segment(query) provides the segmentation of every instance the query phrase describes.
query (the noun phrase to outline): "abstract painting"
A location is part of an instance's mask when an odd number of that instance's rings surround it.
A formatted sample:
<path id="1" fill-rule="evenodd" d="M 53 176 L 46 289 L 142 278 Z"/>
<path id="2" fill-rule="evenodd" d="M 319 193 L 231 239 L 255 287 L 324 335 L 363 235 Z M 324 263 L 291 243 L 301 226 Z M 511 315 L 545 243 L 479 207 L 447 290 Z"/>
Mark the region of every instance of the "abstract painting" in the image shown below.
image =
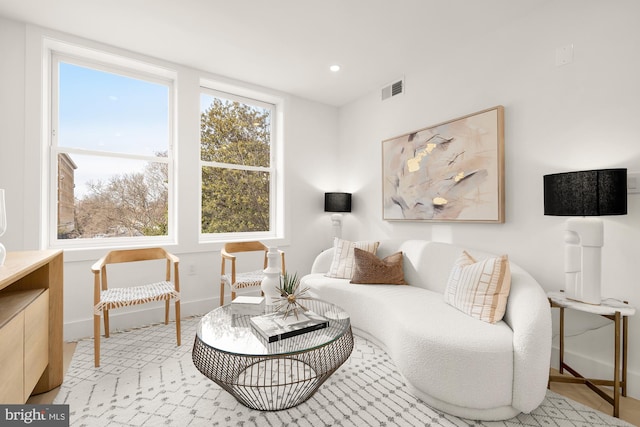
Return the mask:
<path id="1" fill-rule="evenodd" d="M 504 223 L 504 107 L 498 106 L 492 108 L 383 141 L 382 146 L 383 174 L 383 220 L 408 220 Z"/>

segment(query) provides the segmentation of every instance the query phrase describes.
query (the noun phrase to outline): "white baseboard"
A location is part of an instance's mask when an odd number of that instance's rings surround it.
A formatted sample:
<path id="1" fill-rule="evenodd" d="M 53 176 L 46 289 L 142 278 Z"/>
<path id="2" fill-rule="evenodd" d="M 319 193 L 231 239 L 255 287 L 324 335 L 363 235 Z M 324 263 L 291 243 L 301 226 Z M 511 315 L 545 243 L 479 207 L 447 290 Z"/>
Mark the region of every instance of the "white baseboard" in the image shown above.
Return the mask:
<path id="1" fill-rule="evenodd" d="M 565 350 L 564 361 L 575 370 L 585 377 L 602 379 L 607 380 L 613 380 L 614 370 L 613 360 L 609 363 Z M 627 375 L 627 396 L 640 400 L 640 374 L 628 370 Z M 558 369 L 559 365 L 559 349 L 556 345 L 552 346 L 551 367 Z"/>
<path id="2" fill-rule="evenodd" d="M 121 310 L 111 310 L 109 316 L 111 332 L 118 330 L 164 322 L 164 305 L 150 308 L 151 304 L 136 306 L 140 309 L 127 311 Z M 83 338 L 93 337 L 93 317 L 79 321 L 69 322 L 64 324 L 64 341 L 76 341 Z M 205 314 L 219 306 L 219 298 L 206 298 L 208 299 L 186 302 L 182 300 L 180 305 L 181 313 L 181 318 L 197 315 Z M 175 321 L 173 303 L 172 302 L 170 312 L 170 321 Z"/>

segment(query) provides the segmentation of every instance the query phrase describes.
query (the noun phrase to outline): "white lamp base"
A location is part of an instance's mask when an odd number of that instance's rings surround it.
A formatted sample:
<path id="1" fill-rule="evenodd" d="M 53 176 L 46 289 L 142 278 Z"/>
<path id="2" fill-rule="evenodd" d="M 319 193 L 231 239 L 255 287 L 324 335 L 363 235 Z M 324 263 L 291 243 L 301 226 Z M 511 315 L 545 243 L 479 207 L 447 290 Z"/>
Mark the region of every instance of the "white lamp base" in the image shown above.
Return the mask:
<path id="1" fill-rule="evenodd" d="M 342 238 L 342 223 L 343 215 L 339 213 L 335 213 L 331 215 L 331 217 L 333 232 L 334 237 L 341 238 Z"/>
<path id="2" fill-rule="evenodd" d="M 603 224 L 600 219 L 591 217 L 587 218 L 571 218 L 566 222 L 565 247 L 565 293 L 567 298 L 586 303 L 598 305 L 601 303 L 601 249 L 603 245 Z"/>

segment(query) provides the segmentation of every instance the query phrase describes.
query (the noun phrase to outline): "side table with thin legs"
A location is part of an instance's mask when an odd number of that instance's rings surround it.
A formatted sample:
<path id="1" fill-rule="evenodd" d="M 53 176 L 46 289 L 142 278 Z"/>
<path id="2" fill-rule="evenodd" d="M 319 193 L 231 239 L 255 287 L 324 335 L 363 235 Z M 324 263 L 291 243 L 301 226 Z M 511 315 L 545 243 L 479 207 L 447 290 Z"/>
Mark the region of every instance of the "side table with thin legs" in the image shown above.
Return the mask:
<path id="1" fill-rule="evenodd" d="M 620 395 L 627 396 L 627 361 L 628 339 L 628 317 L 635 315 L 635 308 L 624 302 L 611 299 L 603 299 L 600 305 L 588 304 L 568 299 L 563 292 L 548 292 L 548 297 L 552 308 L 559 308 L 560 319 L 559 344 L 559 373 L 563 374 L 566 369 L 573 377 L 562 375 L 549 375 L 549 381 L 584 384 L 613 406 L 613 417 L 619 417 L 619 411 Z M 570 309 L 602 316 L 614 322 L 614 367 L 613 380 L 586 378 L 568 365 L 564 360 L 564 343 L 565 339 L 564 328 L 564 309 Z M 600 386 L 613 386 L 613 398 L 602 390 Z"/>

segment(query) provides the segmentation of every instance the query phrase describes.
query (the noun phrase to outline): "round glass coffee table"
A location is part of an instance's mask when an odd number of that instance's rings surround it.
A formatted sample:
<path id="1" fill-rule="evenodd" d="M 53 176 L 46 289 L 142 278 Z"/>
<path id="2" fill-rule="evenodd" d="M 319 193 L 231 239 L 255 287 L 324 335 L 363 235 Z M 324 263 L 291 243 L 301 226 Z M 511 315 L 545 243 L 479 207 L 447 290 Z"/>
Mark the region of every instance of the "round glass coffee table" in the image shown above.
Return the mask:
<path id="1" fill-rule="evenodd" d="M 192 355 L 193 361 L 198 370 L 231 394 L 243 405 L 258 410 L 275 411 L 289 408 L 298 405 L 311 397 L 330 375 L 347 360 L 352 351 L 354 342 L 348 314 L 338 306 L 321 300 L 305 300 L 302 305 L 329 320 L 327 327 L 269 343 L 258 335 L 251 325 L 251 317 L 273 312 L 273 305 L 231 303 L 213 310 L 202 318 L 197 329 Z"/>

